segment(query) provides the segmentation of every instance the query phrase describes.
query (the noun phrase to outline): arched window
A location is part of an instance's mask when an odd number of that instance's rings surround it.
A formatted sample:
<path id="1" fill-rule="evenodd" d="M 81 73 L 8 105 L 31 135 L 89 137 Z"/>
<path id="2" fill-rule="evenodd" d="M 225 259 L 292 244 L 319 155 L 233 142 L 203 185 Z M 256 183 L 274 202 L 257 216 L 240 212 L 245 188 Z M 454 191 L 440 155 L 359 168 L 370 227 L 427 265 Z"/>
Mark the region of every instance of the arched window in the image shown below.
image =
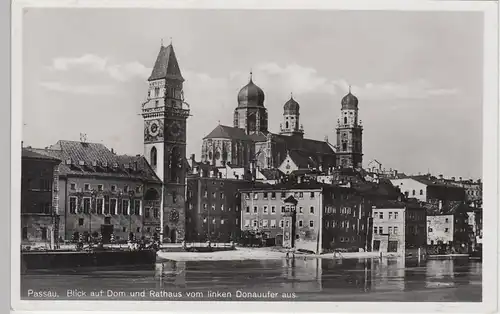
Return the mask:
<path id="1" fill-rule="evenodd" d="M 412 195 L 415 195 L 415 190 L 412 190 Z"/>
<path id="2" fill-rule="evenodd" d="M 289 127 L 289 123 L 287 120 L 285 123 L 285 128 L 288 129 Z"/>
<path id="3" fill-rule="evenodd" d="M 420 195 L 423 195 L 423 190 L 421 188 L 420 193 Z"/>
<path id="4" fill-rule="evenodd" d="M 344 142 L 342 144 L 342 149 L 343 151 L 347 151 L 347 144 L 348 143 Z"/>
<path id="5" fill-rule="evenodd" d="M 157 165 L 157 151 L 156 147 L 152 147 L 151 152 L 150 150 L 150 155 L 151 165 L 154 167 L 158 166 Z"/>
<path id="6" fill-rule="evenodd" d="M 347 117 L 344 117 L 344 124 L 345 124 L 349 123 L 347 121 Z"/>

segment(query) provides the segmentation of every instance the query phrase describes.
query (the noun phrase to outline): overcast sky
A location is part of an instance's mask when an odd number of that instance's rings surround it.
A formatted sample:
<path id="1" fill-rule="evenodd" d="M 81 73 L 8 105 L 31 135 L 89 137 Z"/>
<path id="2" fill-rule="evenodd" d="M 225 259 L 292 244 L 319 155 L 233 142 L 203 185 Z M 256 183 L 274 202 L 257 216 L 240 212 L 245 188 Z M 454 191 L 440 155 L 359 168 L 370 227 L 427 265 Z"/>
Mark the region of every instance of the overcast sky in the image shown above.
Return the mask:
<path id="1" fill-rule="evenodd" d="M 247 83 L 250 69 L 254 74 L 254 82 L 265 91 L 270 131 L 278 133 L 284 104 L 292 93 L 301 106 L 301 120 L 307 138 L 335 141 L 335 129 L 340 110 L 340 102 L 351 83 L 353 92 L 359 99 L 360 118 L 363 122 L 364 167 L 372 159 L 377 159 L 385 166 L 409 173 L 428 172 L 448 176 L 480 178 L 482 168 L 482 84 L 483 63 L 482 14 L 458 12 L 346 11 L 249 11 L 141 9 L 30 9 L 24 14 L 23 57 L 24 62 L 23 81 L 23 137 L 26 146 L 45 147 L 62 139 L 79 141 L 80 133 L 86 133 L 89 141 L 102 143 L 120 153 L 143 154 L 143 122 L 140 113 L 141 103 L 147 95 L 147 79 L 159 51 L 161 38 L 168 44 L 171 36 L 185 82 L 185 96 L 193 116 L 188 119 L 188 154 L 195 153 L 199 160 L 202 139 L 219 123 L 231 126 L 238 90 Z"/>

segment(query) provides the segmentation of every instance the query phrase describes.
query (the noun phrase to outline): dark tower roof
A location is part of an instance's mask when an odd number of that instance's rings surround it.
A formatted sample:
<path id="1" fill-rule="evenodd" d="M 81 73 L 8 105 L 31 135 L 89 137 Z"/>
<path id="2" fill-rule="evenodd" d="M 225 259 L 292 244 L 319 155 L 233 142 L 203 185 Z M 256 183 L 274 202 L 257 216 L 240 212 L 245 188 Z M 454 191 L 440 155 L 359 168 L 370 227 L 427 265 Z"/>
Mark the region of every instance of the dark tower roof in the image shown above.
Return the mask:
<path id="1" fill-rule="evenodd" d="M 177 79 L 184 82 L 178 63 L 172 44 L 171 44 L 166 47 L 162 45 L 151 74 L 148 80 L 149 81 L 168 78 L 171 79 Z"/>
<path id="2" fill-rule="evenodd" d="M 343 98 L 341 102 L 342 106 L 342 109 L 358 109 L 358 101 L 357 97 L 352 94 L 349 86 L 349 93 L 345 96 Z"/>
<path id="3" fill-rule="evenodd" d="M 300 108 L 299 104 L 293 99 L 293 96 L 291 96 L 291 98 L 286 102 L 284 106 L 284 110 L 285 112 L 290 111 L 298 113 Z"/>
<path id="4" fill-rule="evenodd" d="M 265 97 L 262 89 L 253 83 L 251 75 L 250 80 L 248 84 L 241 89 L 238 94 L 238 107 L 246 107 L 248 106 L 255 107 L 257 106 L 264 107 L 264 101 Z"/>

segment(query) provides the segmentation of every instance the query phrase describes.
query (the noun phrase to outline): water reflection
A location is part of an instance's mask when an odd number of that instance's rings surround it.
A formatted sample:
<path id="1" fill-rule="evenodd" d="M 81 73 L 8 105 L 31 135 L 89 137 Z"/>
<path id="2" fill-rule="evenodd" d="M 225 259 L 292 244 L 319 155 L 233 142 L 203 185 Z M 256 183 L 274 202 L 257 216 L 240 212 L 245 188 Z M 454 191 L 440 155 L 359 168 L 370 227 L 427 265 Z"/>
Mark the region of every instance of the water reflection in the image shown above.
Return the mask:
<path id="1" fill-rule="evenodd" d="M 68 272 L 55 271 L 33 272 L 21 276 L 22 294 L 26 295 L 27 289 L 43 289 L 49 287 L 63 291 L 76 288 L 89 289 L 114 289 L 118 287 L 123 290 L 149 289 L 171 291 L 205 291 L 209 290 L 232 291 L 243 289 L 253 291 L 296 292 L 304 299 L 323 301 L 333 300 L 344 301 L 372 300 L 377 295 L 382 295 L 389 301 L 396 297 L 403 301 L 413 300 L 424 292 L 439 295 L 438 300 L 462 301 L 466 300 L 481 301 L 482 262 L 455 259 L 441 260 L 407 260 L 399 258 L 367 259 L 330 259 L 296 258 L 290 259 L 259 261 L 219 261 L 185 262 L 166 261 L 156 264 L 154 268 L 106 269 L 81 270 Z M 465 289 L 467 292 L 453 291 L 439 288 Z M 469 293 L 468 289 L 474 289 L 474 293 Z"/>

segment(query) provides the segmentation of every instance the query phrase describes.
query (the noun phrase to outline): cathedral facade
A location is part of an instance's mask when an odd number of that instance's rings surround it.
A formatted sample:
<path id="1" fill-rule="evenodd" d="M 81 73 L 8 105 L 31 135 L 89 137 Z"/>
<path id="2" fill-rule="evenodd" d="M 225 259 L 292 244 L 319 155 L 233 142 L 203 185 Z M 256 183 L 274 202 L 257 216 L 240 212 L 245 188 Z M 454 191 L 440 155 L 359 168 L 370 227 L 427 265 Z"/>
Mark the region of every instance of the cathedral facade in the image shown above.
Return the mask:
<path id="1" fill-rule="evenodd" d="M 203 140 L 201 161 L 217 167 L 231 166 L 247 168 L 253 163 L 258 169 L 273 169 L 280 168 L 286 159 L 292 159 L 299 169 L 310 169 L 323 170 L 332 169 L 336 166 L 355 168 L 360 168 L 362 163 L 361 133 L 362 129 L 358 119 L 357 98 L 349 92 L 342 100 L 341 116 L 343 120 L 339 122 L 337 130 L 337 146 L 333 145 L 326 140 L 322 141 L 304 138 L 304 130 L 300 122 L 300 104 L 292 97 L 283 105 L 283 115 L 279 134 L 268 132 L 268 112 L 264 105 L 265 95 L 262 89 L 256 85 L 250 76 L 249 83 L 240 90 L 237 97 L 238 104 L 234 111 L 233 126 L 217 125 Z"/>

